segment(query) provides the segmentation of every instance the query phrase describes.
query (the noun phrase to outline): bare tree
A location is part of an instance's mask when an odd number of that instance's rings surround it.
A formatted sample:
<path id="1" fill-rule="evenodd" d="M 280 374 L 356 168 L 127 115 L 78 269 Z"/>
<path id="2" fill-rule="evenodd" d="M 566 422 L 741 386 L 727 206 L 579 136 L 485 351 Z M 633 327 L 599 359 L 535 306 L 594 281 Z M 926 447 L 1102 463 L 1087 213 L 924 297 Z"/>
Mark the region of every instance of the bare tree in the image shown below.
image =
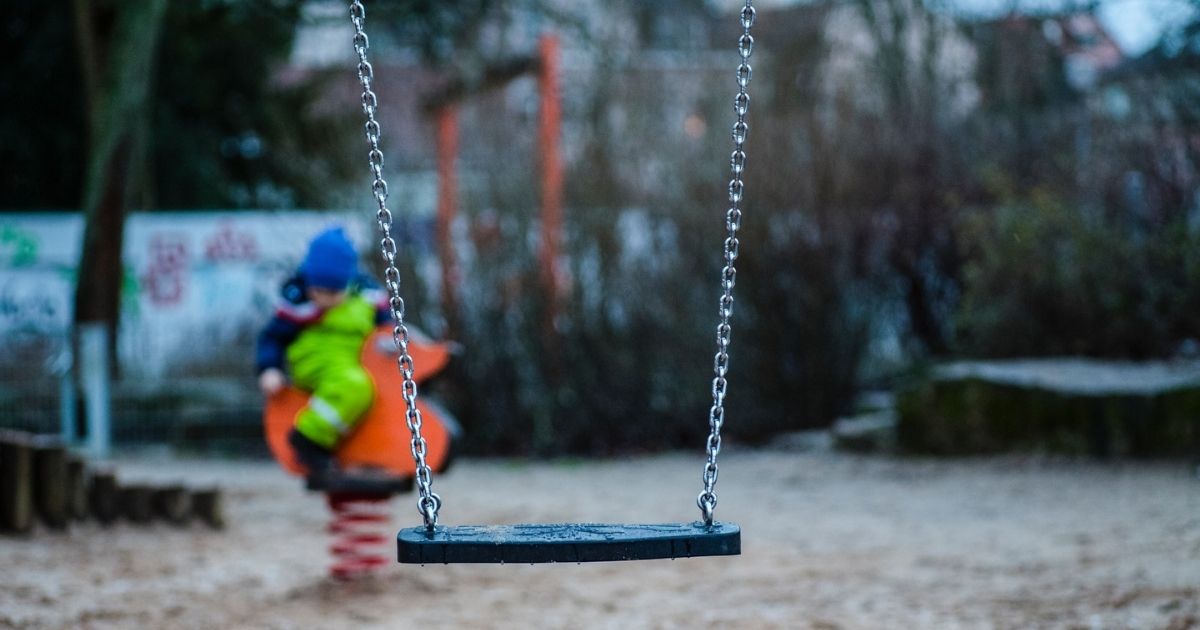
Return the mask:
<path id="1" fill-rule="evenodd" d="M 88 122 L 88 154 L 84 178 L 82 206 L 85 224 L 75 297 L 74 320 L 76 324 L 101 323 L 107 325 L 113 339 L 119 316 L 120 289 L 123 277 L 121 258 L 125 215 L 131 202 L 137 178 L 143 175 L 147 141 L 150 86 L 161 27 L 167 4 L 166 0 L 128 0 L 110 3 L 76 0 L 74 6 Z"/>

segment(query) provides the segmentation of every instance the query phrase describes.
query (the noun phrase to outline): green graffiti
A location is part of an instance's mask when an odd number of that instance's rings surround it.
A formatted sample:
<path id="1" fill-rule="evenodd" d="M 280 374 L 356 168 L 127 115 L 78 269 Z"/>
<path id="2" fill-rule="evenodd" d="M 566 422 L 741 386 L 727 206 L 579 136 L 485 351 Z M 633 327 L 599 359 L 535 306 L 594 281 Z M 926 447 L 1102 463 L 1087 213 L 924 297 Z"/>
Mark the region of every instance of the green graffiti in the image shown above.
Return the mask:
<path id="1" fill-rule="evenodd" d="M 122 265 L 123 272 L 121 292 L 121 308 L 124 316 L 131 317 L 135 319 L 139 316 L 140 306 L 139 296 L 141 291 L 141 284 L 137 275 L 134 269 L 128 266 Z"/>
<path id="2" fill-rule="evenodd" d="M 123 317 L 131 317 L 135 319 L 140 316 L 140 308 L 139 297 L 141 289 L 141 284 L 134 269 L 126 265 L 122 265 L 122 274 L 120 306 Z M 68 282 L 73 292 L 78 281 L 78 273 L 76 267 L 57 267 L 58 274 Z"/>
<path id="3" fill-rule="evenodd" d="M 21 267 L 33 266 L 37 261 L 39 252 L 39 243 L 35 234 L 24 231 L 13 225 L 2 225 L 0 229 L 0 266 L 16 268 Z"/>

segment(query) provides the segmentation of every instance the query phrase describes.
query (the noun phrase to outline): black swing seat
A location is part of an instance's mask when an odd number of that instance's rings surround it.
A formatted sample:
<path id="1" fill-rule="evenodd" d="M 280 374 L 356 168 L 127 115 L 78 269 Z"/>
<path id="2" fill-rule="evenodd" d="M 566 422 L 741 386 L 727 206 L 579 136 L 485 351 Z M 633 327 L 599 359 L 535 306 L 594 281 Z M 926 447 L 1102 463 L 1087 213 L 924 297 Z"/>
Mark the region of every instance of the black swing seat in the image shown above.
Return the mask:
<path id="1" fill-rule="evenodd" d="M 734 523 L 715 522 L 710 526 L 696 522 L 660 524 L 536 524 L 436 527 L 431 535 L 425 527 L 405 528 L 398 533 L 398 559 L 400 563 L 424 564 L 475 563 L 572 563 L 740 555 L 740 527 Z"/>

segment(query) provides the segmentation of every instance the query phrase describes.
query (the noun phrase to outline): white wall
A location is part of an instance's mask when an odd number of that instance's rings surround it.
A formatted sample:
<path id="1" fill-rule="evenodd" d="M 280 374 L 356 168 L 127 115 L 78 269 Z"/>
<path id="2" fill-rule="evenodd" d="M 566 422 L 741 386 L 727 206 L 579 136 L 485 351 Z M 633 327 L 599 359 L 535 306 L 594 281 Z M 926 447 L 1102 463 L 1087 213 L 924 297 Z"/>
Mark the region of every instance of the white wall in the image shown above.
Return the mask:
<path id="1" fill-rule="evenodd" d="M 230 343 L 242 342 L 266 322 L 282 281 L 295 269 L 311 236 L 332 224 L 343 224 L 360 249 L 375 242 L 371 217 L 361 213 L 323 212 L 190 212 L 135 214 L 127 221 L 124 251 L 124 290 L 119 351 L 125 377 L 146 378 L 163 375 L 180 366 L 201 364 L 216 351 L 228 352 Z M 0 214 L 0 352 L 9 344 L 40 337 L 64 338 L 71 320 L 74 278 L 82 237 L 82 222 L 79 214 Z M 247 357 L 254 350 L 246 346 Z"/>

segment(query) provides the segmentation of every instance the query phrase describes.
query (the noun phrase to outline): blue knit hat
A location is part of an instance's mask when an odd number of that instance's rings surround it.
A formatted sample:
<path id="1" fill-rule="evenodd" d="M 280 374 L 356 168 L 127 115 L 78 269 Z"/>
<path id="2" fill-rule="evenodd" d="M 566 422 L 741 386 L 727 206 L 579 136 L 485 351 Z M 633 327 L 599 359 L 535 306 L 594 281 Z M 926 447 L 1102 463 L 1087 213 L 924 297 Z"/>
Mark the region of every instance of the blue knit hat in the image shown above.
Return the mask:
<path id="1" fill-rule="evenodd" d="M 358 272 L 358 256 L 353 245 L 340 226 L 321 231 L 311 242 L 305 258 L 300 267 L 300 273 L 308 286 L 340 290 L 345 289 L 356 276 Z"/>

